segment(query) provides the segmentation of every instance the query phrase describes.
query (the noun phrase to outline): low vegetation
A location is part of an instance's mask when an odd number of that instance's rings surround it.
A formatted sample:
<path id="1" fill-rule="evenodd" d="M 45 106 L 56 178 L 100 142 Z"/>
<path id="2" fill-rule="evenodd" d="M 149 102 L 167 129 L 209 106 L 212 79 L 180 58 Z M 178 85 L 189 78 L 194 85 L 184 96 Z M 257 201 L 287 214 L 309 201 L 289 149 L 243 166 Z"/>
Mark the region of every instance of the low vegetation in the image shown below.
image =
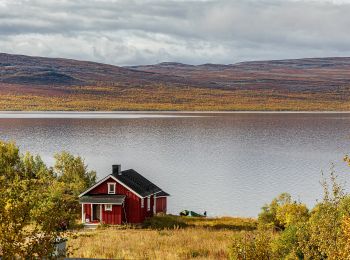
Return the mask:
<path id="1" fill-rule="evenodd" d="M 212 230 L 219 230 L 223 229 L 232 230 L 255 230 L 257 226 L 257 220 L 250 218 L 244 218 L 224 217 L 216 218 L 194 217 L 183 217 L 172 215 L 158 215 L 148 219 L 143 223 L 142 227 L 145 228 L 156 229 L 160 230 L 164 229 L 193 228 L 206 228 Z"/>
<path id="2" fill-rule="evenodd" d="M 236 231 L 240 231 L 247 230 L 245 231 L 254 230 L 257 228 L 257 222 L 255 219 L 249 218 L 228 217 L 212 218 L 207 218 L 199 217 L 197 218 L 191 217 L 187 218 L 184 218 L 184 221 L 188 226 L 193 227 L 205 228 L 213 230 L 221 230 L 223 229 Z"/>
<path id="3" fill-rule="evenodd" d="M 229 246 L 231 245 L 233 237 L 237 234 L 239 230 L 252 230 L 256 228 L 257 223 L 255 219 L 232 218 L 228 217 L 220 218 L 196 218 L 165 215 L 167 216 L 157 216 L 148 220 L 143 228 L 127 227 L 126 229 L 109 227 L 110 228 L 79 232 L 77 238 L 68 241 L 73 253 L 71 257 L 104 258 L 131 259 L 187 259 L 191 258 L 204 259 L 227 259 L 229 255 Z"/>
<path id="4" fill-rule="evenodd" d="M 324 198 L 309 211 L 306 206 L 300 202 L 293 201 L 289 194 L 282 194 L 268 205 L 263 207 L 258 219 L 258 230 L 251 232 L 243 232 L 239 236 L 235 237 L 231 245 L 230 256 L 233 259 L 323 259 L 350 259 L 350 228 L 350 196 L 344 193 L 342 186 L 337 183 L 337 177 L 335 173 L 331 172 L 329 181 L 324 180 L 322 183 L 324 190 Z"/>
<path id="5" fill-rule="evenodd" d="M 214 89 L 195 87 L 156 85 L 140 87 L 126 87 L 116 86 L 110 87 L 90 86 L 63 88 L 31 88 L 19 86 L 15 91 L 13 85 L 1 87 L 0 94 L 0 111 L 133 111 L 245 111 L 295 111 L 350 110 L 350 96 L 348 91 L 332 92 L 294 92 L 290 91 L 262 89 L 258 90 L 236 90 Z"/>
<path id="6" fill-rule="evenodd" d="M 99 230 L 82 233 L 77 239 L 70 241 L 69 245 L 72 246 L 73 252 L 72 257 L 103 258 L 124 259 L 187 259 L 191 258 L 204 259 L 227 259 L 228 255 L 228 248 L 231 242 L 232 232 L 227 230 L 215 231 L 211 231 L 204 229 L 190 228 L 188 229 L 171 229 L 158 231 L 156 230 L 136 230 L 132 229 L 122 230 Z"/>

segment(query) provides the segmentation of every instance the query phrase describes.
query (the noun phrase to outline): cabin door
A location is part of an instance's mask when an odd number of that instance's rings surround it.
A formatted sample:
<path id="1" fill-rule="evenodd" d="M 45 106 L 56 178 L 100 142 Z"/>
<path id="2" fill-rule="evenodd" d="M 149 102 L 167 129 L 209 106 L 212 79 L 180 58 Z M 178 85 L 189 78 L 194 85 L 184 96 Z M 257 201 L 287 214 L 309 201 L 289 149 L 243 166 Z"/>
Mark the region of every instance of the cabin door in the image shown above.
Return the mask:
<path id="1" fill-rule="evenodd" d="M 93 221 L 100 221 L 100 209 L 101 205 L 99 204 L 94 204 L 93 207 Z"/>

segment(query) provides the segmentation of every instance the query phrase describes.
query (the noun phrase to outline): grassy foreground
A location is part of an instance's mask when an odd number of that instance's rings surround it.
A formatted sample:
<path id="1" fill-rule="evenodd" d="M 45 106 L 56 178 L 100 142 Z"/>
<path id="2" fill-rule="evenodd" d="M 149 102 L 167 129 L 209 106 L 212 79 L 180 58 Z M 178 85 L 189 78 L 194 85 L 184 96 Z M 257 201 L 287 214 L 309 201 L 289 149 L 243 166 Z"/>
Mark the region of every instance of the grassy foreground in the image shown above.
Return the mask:
<path id="1" fill-rule="evenodd" d="M 131 259 L 186 259 L 190 258 L 203 259 L 227 259 L 229 247 L 231 246 L 233 237 L 241 231 L 248 230 L 254 230 L 257 224 L 255 219 L 232 218 L 228 217 L 222 218 L 193 218 L 169 216 L 161 216 L 153 219 L 146 223 L 147 228 L 141 228 L 113 227 L 102 229 L 80 231 L 76 239 L 72 239 L 67 243 L 73 250 L 71 257 L 104 258 Z"/>

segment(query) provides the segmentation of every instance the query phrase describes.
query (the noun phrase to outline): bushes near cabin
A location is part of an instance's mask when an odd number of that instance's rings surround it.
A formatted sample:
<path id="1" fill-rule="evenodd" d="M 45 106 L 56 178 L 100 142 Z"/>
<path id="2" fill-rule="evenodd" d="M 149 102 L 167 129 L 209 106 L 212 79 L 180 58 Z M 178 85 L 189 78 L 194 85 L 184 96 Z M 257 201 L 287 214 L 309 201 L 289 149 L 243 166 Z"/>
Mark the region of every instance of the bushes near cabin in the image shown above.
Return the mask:
<path id="1" fill-rule="evenodd" d="M 158 215 L 160 216 L 155 216 L 151 218 L 148 218 L 144 221 L 143 226 L 144 228 L 159 229 L 170 229 L 183 228 L 188 227 L 188 224 L 186 224 L 182 217 L 175 216 L 169 215 Z"/>
<path id="2" fill-rule="evenodd" d="M 270 247 L 271 241 L 273 237 L 272 231 L 267 232 L 263 230 L 259 230 L 254 232 L 250 232 L 244 231 L 234 237 L 232 246 L 230 249 L 230 255 L 231 259 L 243 260 L 244 259 L 257 259 L 266 260 L 271 259 L 272 253 Z"/>
<path id="3" fill-rule="evenodd" d="M 230 255 L 232 259 L 339 259 L 350 259 L 350 196 L 345 194 L 341 186 L 337 183 L 337 179 L 335 173 L 331 171 L 330 178 L 330 186 L 325 180 L 322 184 L 324 189 L 324 197 L 310 212 L 305 205 L 299 202 L 293 201 L 290 195 L 285 193 L 274 199 L 270 204 L 263 207 L 258 219 L 258 231 L 247 233 L 241 233 L 234 239 L 232 247 L 230 249 Z"/>
<path id="4" fill-rule="evenodd" d="M 142 226 L 143 228 L 156 229 L 168 229 L 191 228 L 203 228 L 213 230 L 220 230 L 243 231 L 249 231 L 256 230 L 257 226 L 257 222 L 256 219 L 249 218 L 227 217 L 208 218 L 200 217 L 194 217 L 180 216 L 160 214 L 159 215 L 146 219 Z"/>

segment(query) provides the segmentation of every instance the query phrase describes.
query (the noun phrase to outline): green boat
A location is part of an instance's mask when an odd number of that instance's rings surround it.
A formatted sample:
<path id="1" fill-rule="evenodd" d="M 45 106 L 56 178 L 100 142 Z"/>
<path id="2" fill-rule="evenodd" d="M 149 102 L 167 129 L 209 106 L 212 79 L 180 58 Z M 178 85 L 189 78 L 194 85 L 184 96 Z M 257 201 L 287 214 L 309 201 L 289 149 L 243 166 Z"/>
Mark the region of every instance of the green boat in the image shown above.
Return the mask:
<path id="1" fill-rule="evenodd" d="M 184 216 L 195 217 L 206 217 L 206 213 L 205 211 L 204 215 L 197 213 L 193 211 L 185 210 L 184 210 L 180 212 L 180 216 Z"/>

